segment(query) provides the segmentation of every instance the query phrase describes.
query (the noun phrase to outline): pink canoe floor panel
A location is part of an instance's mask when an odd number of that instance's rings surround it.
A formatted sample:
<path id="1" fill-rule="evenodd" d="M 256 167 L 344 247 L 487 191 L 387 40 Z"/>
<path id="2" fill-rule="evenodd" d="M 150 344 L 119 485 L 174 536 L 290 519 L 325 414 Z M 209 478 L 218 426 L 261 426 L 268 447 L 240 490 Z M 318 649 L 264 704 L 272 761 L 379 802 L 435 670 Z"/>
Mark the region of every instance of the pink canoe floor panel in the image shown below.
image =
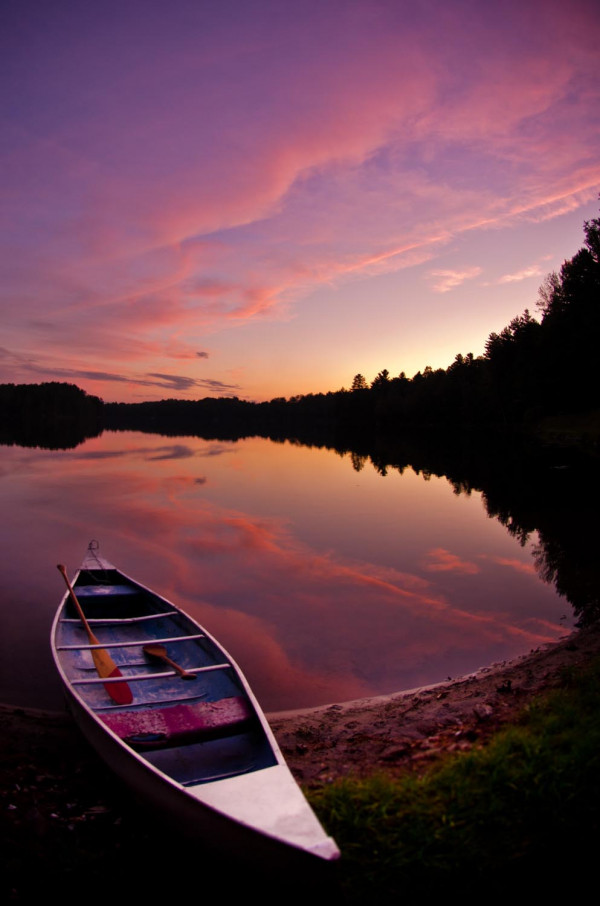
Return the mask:
<path id="1" fill-rule="evenodd" d="M 98 715 L 113 732 L 130 745 L 143 748 L 179 745 L 197 741 L 202 738 L 237 732 L 252 718 L 253 714 L 247 701 L 241 697 L 232 697 L 213 702 L 200 702 L 157 708 L 153 708 Z"/>

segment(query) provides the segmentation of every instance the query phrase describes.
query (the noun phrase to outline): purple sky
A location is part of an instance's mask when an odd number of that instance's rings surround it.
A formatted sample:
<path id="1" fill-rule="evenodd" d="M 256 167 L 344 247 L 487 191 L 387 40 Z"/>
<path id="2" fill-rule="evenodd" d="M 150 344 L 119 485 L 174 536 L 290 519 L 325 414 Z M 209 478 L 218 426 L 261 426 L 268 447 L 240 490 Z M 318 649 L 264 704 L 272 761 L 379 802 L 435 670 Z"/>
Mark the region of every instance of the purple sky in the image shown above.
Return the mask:
<path id="1" fill-rule="evenodd" d="M 393 375 L 449 365 L 457 352 L 481 354 L 487 335 L 536 302 L 539 283 L 583 244 L 582 221 L 597 215 L 600 186 L 600 8 L 587 0 L 520 0 L 491 5 L 443 0 L 304 0 L 303 4 L 279 0 L 102 0 L 21 0 L 4 4 L 0 26 L 2 215 L 0 382 L 68 380 L 110 401 L 232 394 L 252 400 L 349 387 L 356 371 L 371 379 L 384 367 Z"/>

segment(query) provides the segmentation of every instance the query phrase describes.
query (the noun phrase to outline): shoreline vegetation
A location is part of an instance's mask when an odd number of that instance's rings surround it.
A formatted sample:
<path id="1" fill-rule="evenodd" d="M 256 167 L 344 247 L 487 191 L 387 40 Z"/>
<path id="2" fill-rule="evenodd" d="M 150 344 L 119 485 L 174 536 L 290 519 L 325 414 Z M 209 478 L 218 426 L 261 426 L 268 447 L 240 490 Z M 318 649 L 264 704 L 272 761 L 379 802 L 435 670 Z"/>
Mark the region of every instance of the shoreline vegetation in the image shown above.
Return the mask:
<path id="1" fill-rule="evenodd" d="M 289 765 L 326 826 L 342 846 L 342 859 L 326 873 L 295 880 L 277 878 L 275 867 L 243 871 L 242 891 L 248 882 L 280 884 L 290 903 L 325 887 L 341 903 L 359 902 L 371 893 L 398 895 L 409 905 L 451 890 L 464 896 L 483 895 L 494 898 L 515 888 L 535 894 L 561 886 L 575 895 L 594 870 L 595 861 L 585 862 L 596 846 L 600 798 L 600 627 L 595 625 L 514 660 L 486 667 L 474 674 L 424 688 L 372 699 L 268 716 Z M 32 902 L 43 893 L 75 890 L 79 884 L 119 884 L 119 890 L 140 896 L 185 893 L 188 878 L 148 876 L 143 867 L 191 854 L 200 869 L 208 857 L 197 841 L 186 841 L 157 814 L 148 814 L 116 780 L 88 746 L 69 716 L 1 705 L 3 796 L 3 846 L 7 902 Z M 552 859 L 561 859 L 563 876 L 554 876 Z M 230 873 L 236 864 L 233 853 L 224 866 Z M 576 871 L 563 860 L 579 859 Z"/>

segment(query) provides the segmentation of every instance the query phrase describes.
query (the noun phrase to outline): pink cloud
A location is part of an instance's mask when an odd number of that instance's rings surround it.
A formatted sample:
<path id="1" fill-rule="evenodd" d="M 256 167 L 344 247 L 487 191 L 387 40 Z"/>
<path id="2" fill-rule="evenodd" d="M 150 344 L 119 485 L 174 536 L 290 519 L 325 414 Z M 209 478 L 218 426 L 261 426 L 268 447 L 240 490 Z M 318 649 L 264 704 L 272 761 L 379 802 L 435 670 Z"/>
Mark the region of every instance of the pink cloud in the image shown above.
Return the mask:
<path id="1" fill-rule="evenodd" d="M 465 575 L 473 575 L 479 573 L 480 569 L 475 563 L 464 560 L 444 548 L 437 548 L 429 551 L 427 560 L 425 566 L 426 570 L 432 572 L 453 572 Z"/>
<path id="2" fill-rule="evenodd" d="M 240 6 L 233 20 L 217 9 L 200 22 L 198 11 L 179 1 L 169 16 L 146 19 L 143 37 L 133 16 L 119 11 L 118 40 L 107 57 L 104 43 L 115 24 L 111 11 L 74 16 L 59 64 L 49 48 L 64 26 L 60 11 L 48 20 L 48 39 L 40 42 L 35 21 L 18 18 L 13 49 L 5 61 L 24 101 L 7 119 L 7 149 L 0 162 L 7 185 L 7 251 L 5 259 L 3 318 L 13 351 L 47 350 L 70 358 L 76 348 L 91 367 L 124 356 L 123 333 L 130 339 L 128 358 L 141 372 L 170 373 L 169 358 L 187 358 L 205 335 L 289 316 L 314 289 L 339 281 L 362 279 L 420 265 L 466 233 L 552 217 L 596 196 L 600 184 L 598 102 L 594 90 L 600 22 L 586 2 L 510 5 L 500 19 L 494 10 L 467 3 L 459 14 L 442 3 L 400 11 L 396 4 L 310 4 L 274 18 L 260 2 L 252 17 Z M 437 292 L 446 292 L 481 272 L 462 264 L 435 270 Z M 29 324 L 45 320 L 61 323 L 60 338 L 49 328 L 30 335 Z M 37 46 L 36 67 L 29 65 L 28 50 Z"/>
<path id="3" fill-rule="evenodd" d="M 485 559 L 518 572 L 524 573 L 535 577 L 537 574 L 533 563 L 524 563 L 524 562 L 514 558 L 506 558 L 488 555 L 480 555 L 480 559 Z"/>
<path id="4" fill-rule="evenodd" d="M 436 292 L 443 293 L 447 292 L 463 284 L 465 281 L 473 279 L 482 273 L 482 267 L 474 266 L 461 271 L 445 270 L 436 270 L 431 272 L 431 276 L 437 278 L 433 284 L 433 288 Z"/>
<path id="5" fill-rule="evenodd" d="M 538 278 L 543 276 L 544 272 L 537 263 L 510 274 L 506 274 L 499 278 L 499 282 L 500 284 L 517 282 L 534 277 Z"/>

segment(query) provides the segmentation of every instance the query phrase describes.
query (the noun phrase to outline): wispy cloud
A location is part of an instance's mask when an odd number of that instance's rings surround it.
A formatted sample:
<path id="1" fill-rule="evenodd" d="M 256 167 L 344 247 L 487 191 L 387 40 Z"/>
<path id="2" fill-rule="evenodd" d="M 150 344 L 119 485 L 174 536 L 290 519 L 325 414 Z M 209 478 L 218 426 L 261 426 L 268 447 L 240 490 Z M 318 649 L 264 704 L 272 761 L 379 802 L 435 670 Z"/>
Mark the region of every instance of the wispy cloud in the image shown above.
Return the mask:
<path id="1" fill-rule="evenodd" d="M 177 375 L 156 373 L 148 375 L 150 381 L 144 381 L 139 379 L 135 382 L 143 384 L 147 383 L 173 390 L 188 390 L 197 388 L 201 388 L 221 393 L 235 391 L 240 389 L 239 385 L 225 383 L 216 379 L 204 378 L 200 379 Z"/>
<path id="2" fill-rule="evenodd" d="M 186 445 L 180 444 L 158 447 L 129 447 L 113 450 L 84 450 L 71 454 L 71 458 L 80 460 L 93 459 L 115 459 L 139 455 L 148 460 L 161 460 L 186 459 L 195 456 L 196 452 Z"/>
<path id="3" fill-rule="evenodd" d="M 459 271 L 451 270 L 437 270 L 431 272 L 431 277 L 435 278 L 432 287 L 436 292 L 445 293 L 450 291 L 462 285 L 465 281 L 473 279 L 482 273 L 482 267 L 474 266 Z"/>
<path id="4" fill-rule="evenodd" d="M 474 575 L 480 572 L 480 567 L 472 561 L 465 560 L 443 548 L 437 548 L 429 551 L 425 565 L 425 569 L 430 572 L 452 572 L 465 575 Z"/>
<path id="5" fill-rule="evenodd" d="M 511 274 L 506 274 L 499 278 L 498 282 L 502 284 L 518 282 L 535 277 L 542 277 L 544 273 L 538 263 L 521 269 L 521 270 Z"/>
<path id="6" fill-rule="evenodd" d="M 156 387 L 176 392 L 201 391 L 222 395 L 239 394 L 242 389 L 238 383 L 230 383 L 214 378 L 201 378 L 158 372 L 143 373 L 129 372 L 118 372 L 74 367 L 70 368 L 62 367 L 52 356 L 38 357 L 17 354 L 4 348 L 0 348 L 0 362 L 4 359 L 4 365 L 0 365 L 0 380 L 9 380 L 9 376 L 17 376 L 16 382 L 26 382 L 31 379 L 44 380 L 53 379 L 84 382 L 89 381 L 102 384 L 122 384 L 143 387 Z"/>
<path id="7" fill-rule="evenodd" d="M 514 571 L 527 574 L 533 577 L 537 576 L 536 570 L 533 563 L 527 563 L 517 559 L 497 556 L 485 555 L 480 555 L 479 559 L 486 559 L 501 566 L 514 570 Z"/>

